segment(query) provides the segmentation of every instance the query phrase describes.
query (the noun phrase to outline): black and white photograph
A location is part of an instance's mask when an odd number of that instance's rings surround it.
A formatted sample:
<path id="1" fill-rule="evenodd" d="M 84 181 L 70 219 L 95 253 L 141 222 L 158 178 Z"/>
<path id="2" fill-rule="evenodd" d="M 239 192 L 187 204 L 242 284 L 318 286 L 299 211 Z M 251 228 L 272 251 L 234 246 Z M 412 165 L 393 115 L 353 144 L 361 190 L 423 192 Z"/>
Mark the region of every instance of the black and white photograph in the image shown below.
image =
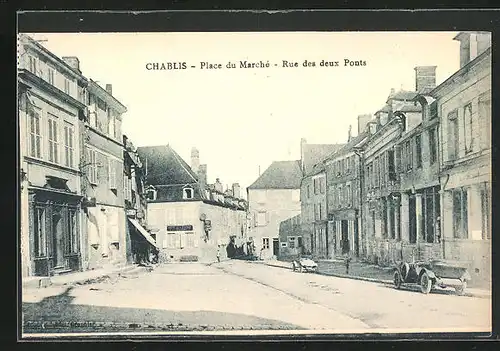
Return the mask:
<path id="1" fill-rule="evenodd" d="M 491 31 L 281 31 L 277 32 L 19 32 L 17 38 L 17 96 L 19 204 L 20 320 L 23 338 L 110 335 L 295 335 L 316 334 L 341 335 L 431 333 L 488 333 L 492 332 L 491 191 Z"/>

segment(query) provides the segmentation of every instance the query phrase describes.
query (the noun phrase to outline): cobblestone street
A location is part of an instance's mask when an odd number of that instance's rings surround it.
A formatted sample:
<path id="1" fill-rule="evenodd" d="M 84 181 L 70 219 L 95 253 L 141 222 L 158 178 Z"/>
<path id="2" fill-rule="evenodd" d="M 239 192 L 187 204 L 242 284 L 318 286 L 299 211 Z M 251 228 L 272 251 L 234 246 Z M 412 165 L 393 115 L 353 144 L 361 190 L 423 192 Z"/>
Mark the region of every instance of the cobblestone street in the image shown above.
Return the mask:
<path id="1" fill-rule="evenodd" d="M 388 285 L 319 275 L 295 273 L 289 270 L 249 262 L 235 261 L 227 261 L 209 266 L 195 263 L 162 265 L 152 272 L 130 277 L 122 277 L 86 285 L 50 287 L 39 289 L 28 289 L 23 292 L 23 310 L 24 333 L 115 331 L 195 331 L 228 330 L 322 330 L 335 333 L 369 332 L 462 331 L 490 331 L 491 300 L 484 298 L 475 298 L 438 292 L 426 295 L 410 290 L 396 290 Z"/>

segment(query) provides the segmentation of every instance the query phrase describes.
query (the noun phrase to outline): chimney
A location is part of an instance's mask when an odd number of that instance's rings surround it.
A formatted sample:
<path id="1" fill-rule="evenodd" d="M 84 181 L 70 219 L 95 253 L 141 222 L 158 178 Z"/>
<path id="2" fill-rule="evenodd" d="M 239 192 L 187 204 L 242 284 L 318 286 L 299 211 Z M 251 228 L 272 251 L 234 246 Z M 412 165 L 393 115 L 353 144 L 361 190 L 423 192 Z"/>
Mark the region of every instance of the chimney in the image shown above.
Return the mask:
<path id="1" fill-rule="evenodd" d="M 436 66 L 418 66 L 414 68 L 415 72 L 415 80 L 416 84 L 415 87 L 415 91 L 419 93 L 424 92 L 428 92 L 436 87 Z"/>
<path id="2" fill-rule="evenodd" d="M 69 66 L 81 74 L 80 67 L 80 63 L 78 58 L 74 56 L 65 56 L 67 57 L 62 57 L 62 60 Z"/>
<path id="3" fill-rule="evenodd" d="M 199 156 L 199 152 L 194 146 L 191 151 L 191 167 L 194 173 L 198 173 L 199 167 L 200 167 Z"/>
<path id="4" fill-rule="evenodd" d="M 461 32 L 453 39 L 459 41 L 460 41 L 460 69 L 474 59 L 488 48 L 491 46 L 491 33 L 487 32 Z"/>
<path id="5" fill-rule="evenodd" d="M 301 138 L 300 146 L 301 158 L 301 166 L 303 172 L 305 169 L 305 145 L 307 144 L 307 140 L 305 138 Z"/>
<path id="6" fill-rule="evenodd" d="M 207 184 L 207 165 L 205 164 L 203 164 L 199 166 L 198 175 L 199 182 L 201 189 L 205 189 L 205 188 Z"/>
<path id="7" fill-rule="evenodd" d="M 105 89 L 111 96 L 112 94 L 112 84 L 106 84 Z"/>
<path id="8" fill-rule="evenodd" d="M 239 183 L 233 183 L 232 186 L 232 192 L 234 197 L 239 199 L 240 197 L 240 187 Z"/>
<path id="9" fill-rule="evenodd" d="M 218 192 L 223 193 L 223 187 L 222 183 L 221 183 L 219 178 L 216 178 L 216 181 L 214 185 L 215 185 L 215 190 Z"/>
<path id="10" fill-rule="evenodd" d="M 358 135 L 364 132 L 368 124 L 372 118 L 372 115 L 368 114 L 358 115 Z"/>
<path id="11" fill-rule="evenodd" d="M 352 125 L 349 125 L 348 134 L 348 143 L 351 139 L 352 137 Z"/>
<path id="12" fill-rule="evenodd" d="M 390 95 L 391 96 L 395 94 L 395 89 L 393 88 L 391 88 Z"/>

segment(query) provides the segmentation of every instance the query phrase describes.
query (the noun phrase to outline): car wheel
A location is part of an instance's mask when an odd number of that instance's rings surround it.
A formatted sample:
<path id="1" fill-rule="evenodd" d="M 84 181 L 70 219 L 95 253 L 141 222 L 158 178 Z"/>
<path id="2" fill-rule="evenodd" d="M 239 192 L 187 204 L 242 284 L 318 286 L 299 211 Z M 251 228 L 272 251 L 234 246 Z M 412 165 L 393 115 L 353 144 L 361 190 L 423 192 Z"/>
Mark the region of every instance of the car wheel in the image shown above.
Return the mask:
<path id="1" fill-rule="evenodd" d="M 399 271 L 395 271 L 394 273 L 394 277 L 393 282 L 396 289 L 400 289 L 400 288 L 402 284 L 402 277 Z"/>
<path id="2" fill-rule="evenodd" d="M 431 291 L 432 285 L 432 281 L 428 274 L 425 272 L 424 272 L 421 277 L 420 282 L 421 292 L 425 294 L 427 294 Z"/>
<path id="3" fill-rule="evenodd" d="M 459 295 L 463 295 L 465 291 L 467 286 L 467 282 L 464 280 L 463 280 L 461 285 L 455 288 L 456 293 Z"/>

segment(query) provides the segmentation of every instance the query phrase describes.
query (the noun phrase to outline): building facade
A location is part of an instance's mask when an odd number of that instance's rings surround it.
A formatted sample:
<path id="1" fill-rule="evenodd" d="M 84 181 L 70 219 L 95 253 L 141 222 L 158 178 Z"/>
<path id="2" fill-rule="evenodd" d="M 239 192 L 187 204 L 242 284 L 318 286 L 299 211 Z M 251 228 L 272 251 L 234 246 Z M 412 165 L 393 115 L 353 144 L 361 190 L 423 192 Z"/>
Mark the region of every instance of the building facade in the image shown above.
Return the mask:
<path id="1" fill-rule="evenodd" d="M 139 263 L 150 260 L 151 254 L 154 254 L 157 247 L 155 236 L 149 233 L 147 223 L 147 201 L 145 187 L 145 169 L 143 164 L 137 154 L 137 150 L 131 141 L 124 134 L 123 138 L 124 152 L 123 150 L 124 169 L 124 195 L 125 211 L 127 218 L 126 227 L 126 243 L 129 245 L 126 250 L 128 263 Z"/>
<path id="2" fill-rule="evenodd" d="M 302 176 L 300 161 L 275 161 L 266 169 L 254 183 L 247 188 L 247 197 L 251 222 L 248 235 L 250 241 L 254 242 L 255 250 L 255 255 L 263 259 L 267 259 L 279 255 L 280 246 L 279 241 L 279 231 L 280 223 L 289 218 L 297 215 L 301 213 L 300 196 L 300 183 Z"/>
<path id="3" fill-rule="evenodd" d="M 199 165 L 199 153 L 197 149 L 192 150 L 192 166 L 188 165 L 169 145 L 166 146 L 138 147 L 138 153 L 146 168 L 146 191 L 148 195 L 148 225 L 154 235 L 160 251 L 160 262 L 179 261 L 215 262 L 219 253 L 221 260 L 231 255 L 231 249 L 236 245 L 246 243 L 247 226 L 246 219 L 247 205 L 245 200 L 241 199 L 239 185 L 235 182 L 229 192 L 224 190 L 218 178 L 215 184 L 207 184 L 207 165 Z"/>
<path id="4" fill-rule="evenodd" d="M 303 242 L 301 223 L 301 215 L 299 214 L 283 221 L 280 223 L 279 232 L 279 238 L 280 246 L 278 258 L 282 260 L 295 259 L 301 255 L 306 253 Z"/>
<path id="5" fill-rule="evenodd" d="M 478 32 L 462 32 L 454 38 L 460 42 L 460 57 L 461 67 L 458 71 L 429 93 L 436 99 L 439 124 L 439 132 L 441 140 L 440 181 L 442 189 L 441 205 L 442 231 L 441 243 L 444 258 L 463 261 L 468 267 L 473 279 L 486 280 L 491 279 L 491 109 L 491 34 Z"/>
<path id="6" fill-rule="evenodd" d="M 71 58 L 58 58 L 33 39 L 25 35 L 20 35 L 18 48 L 19 116 L 19 131 L 21 186 L 21 251 L 23 276 L 46 276 L 82 270 L 82 248 L 84 244 L 81 229 L 82 218 L 81 203 L 82 198 L 80 178 L 81 137 L 80 128 L 85 118 L 86 107 L 83 94 L 87 81 L 73 64 Z"/>
<path id="7" fill-rule="evenodd" d="M 352 137 L 350 132 L 347 144 L 324 161 L 325 164 L 327 189 L 328 235 L 332 239 L 330 249 L 330 257 L 345 255 L 353 255 L 358 256 L 363 250 L 363 245 L 361 215 L 361 176 L 362 172 L 359 153 L 356 152 L 361 149 L 367 137 L 366 131 L 364 131 L 364 126 L 358 129 L 358 136 Z M 363 116 L 358 117 L 358 123 L 361 123 Z"/>
<path id="8" fill-rule="evenodd" d="M 127 258 L 127 247 L 131 247 L 125 234 L 126 221 L 124 207 L 124 191 L 123 138 L 121 124 L 122 116 L 126 111 L 126 107 L 113 96 L 111 84 L 107 84 L 106 89 L 90 79 L 88 86 L 88 93 L 86 98 L 89 114 L 83 134 L 85 149 L 85 161 L 82 171 L 82 190 L 86 197 L 94 199 L 92 206 L 86 207 L 86 242 L 84 263 L 90 270 L 112 264 L 125 262 Z"/>

